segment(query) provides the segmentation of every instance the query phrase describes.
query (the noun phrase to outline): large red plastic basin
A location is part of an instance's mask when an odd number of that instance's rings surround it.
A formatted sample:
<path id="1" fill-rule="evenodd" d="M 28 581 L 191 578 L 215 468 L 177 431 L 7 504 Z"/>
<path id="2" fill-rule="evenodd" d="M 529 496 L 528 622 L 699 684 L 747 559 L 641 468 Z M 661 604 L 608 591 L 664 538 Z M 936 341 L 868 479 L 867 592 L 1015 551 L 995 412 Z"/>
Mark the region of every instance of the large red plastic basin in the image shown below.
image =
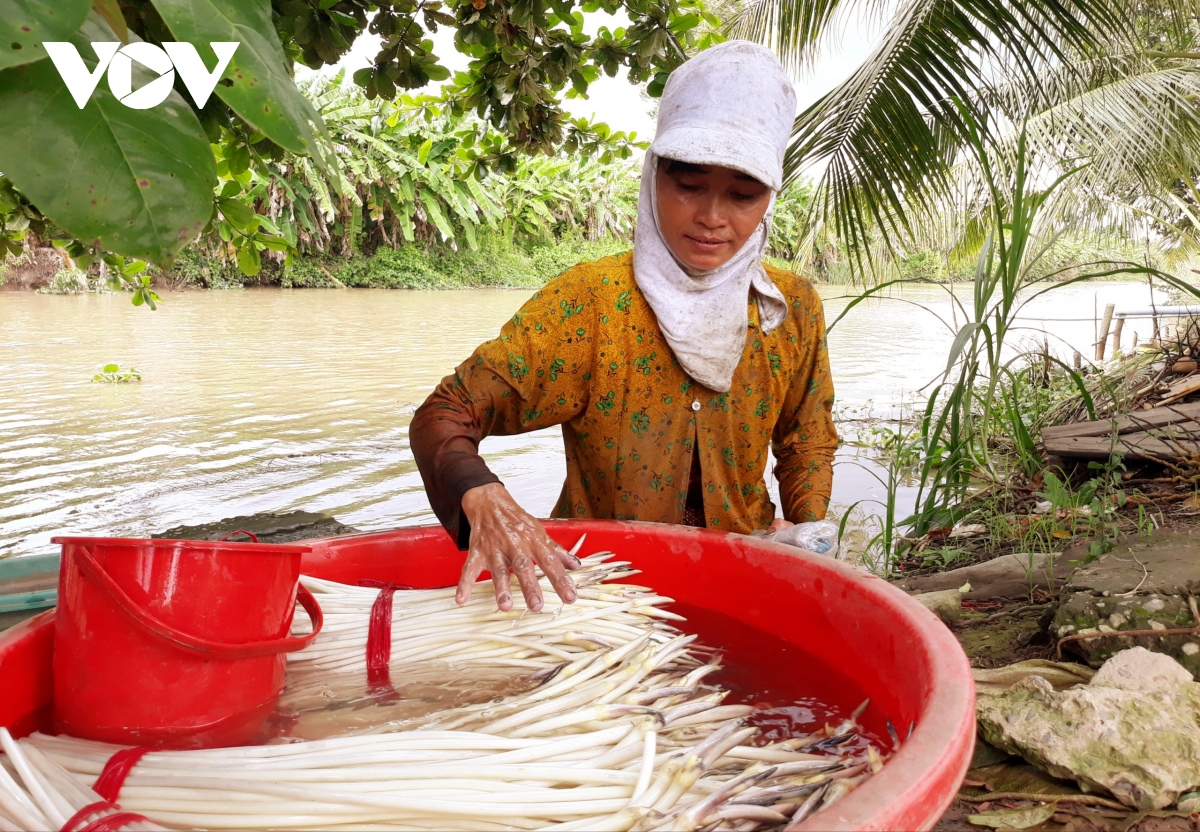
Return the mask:
<path id="1" fill-rule="evenodd" d="M 922 606 L 886 582 L 824 557 L 739 535 L 653 524 L 604 521 L 554 521 L 546 524 L 554 538 L 568 546 L 587 531 L 584 553 L 611 549 L 643 571 L 638 580 L 682 602 L 724 614 L 802 647 L 816 662 L 836 669 L 872 697 L 872 710 L 887 714 L 902 733 L 915 726 L 903 745 L 878 774 L 829 809 L 814 816 L 801 828 L 816 830 L 929 830 L 953 799 L 969 762 L 974 742 L 974 689 L 968 661 L 950 632 Z M 423 588 L 455 584 L 464 558 L 440 527 L 422 527 L 311 541 L 303 573 L 346 583 L 369 577 Z M 19 735 L 48 727 L 52 700 L 53 614 L 51 610 L 0 635 L 0 723 Z"/>

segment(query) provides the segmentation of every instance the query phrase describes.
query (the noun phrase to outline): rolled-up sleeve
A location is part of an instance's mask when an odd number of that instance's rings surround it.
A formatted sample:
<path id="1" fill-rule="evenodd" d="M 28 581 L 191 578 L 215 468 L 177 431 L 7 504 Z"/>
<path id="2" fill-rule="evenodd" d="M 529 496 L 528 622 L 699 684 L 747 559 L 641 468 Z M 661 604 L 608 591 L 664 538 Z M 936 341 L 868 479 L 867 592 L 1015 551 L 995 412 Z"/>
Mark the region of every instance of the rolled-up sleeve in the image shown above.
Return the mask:
<path id="1" fill-rule="evenodd" d="M 444 379 L 417 411 L 410 426 L 411 447 L 434 512 L 461 550 L 469 545 L 470 529 L 461 509 L 462 496 L 473 487 L 500 481 L 479 454 L 479 444 L 485 436 L 518 434 L 566 422 L 586 407 L 589 367 L 565 357 L 580 352 L 560 348 L 576 336 L 578 317 L 568 324 L 546 289 L 534 295 L 502 329 L 497 338 L 482 345 L 449 376 Z"/>

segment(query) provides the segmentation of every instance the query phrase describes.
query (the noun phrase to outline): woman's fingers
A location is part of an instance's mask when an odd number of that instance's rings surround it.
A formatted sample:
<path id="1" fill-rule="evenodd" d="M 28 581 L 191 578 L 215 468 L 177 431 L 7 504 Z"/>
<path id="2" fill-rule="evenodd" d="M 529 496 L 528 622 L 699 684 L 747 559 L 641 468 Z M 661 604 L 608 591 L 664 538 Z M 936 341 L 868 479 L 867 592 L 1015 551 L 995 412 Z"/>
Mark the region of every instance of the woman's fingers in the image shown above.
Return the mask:
<path id="1" fill-rule="evenodd" d="M 471 597 L 474 585 L 484 568 L 484 558 L 472 547 L 464 564 L 456 592 L 456 603 L 460 605 L 465 604 Z"/>
<path id="2" fill-rule="evenodd" d="M 493 550 L 488 557 L 489 569 L 491 573 L 498 608 L 502 611 L 507 611 L 512 609 L 513 604 L 510 586 L 510 577 L 507 559 L 497 550 Z"/>
<path id="3" fill-rule="evenodd" d="M 546 535 L 539 552 L 538 563 L 557 594 L 564 603 L 573 603 L 577 598 L 576 588 L 572 579 L 568 573 L 566 564 L 573 564 L 568 568 L 575 568 L 579 566 L 579 561 L 572 556 Z"/>
<path id="4" fill-rule="evenodd" d="M 519 552 L 511 559 L 512 569 L 518 580 L 528 609 L 535 612 L 540 611 L 543 605 L 543 598 L 535 568 L 534 560 L 524 552 Z"/>
<path id="5" fill-rule="evenodd" d="M 551 544 L 553 548 L 553 558 L 567 570 L 573 570 L 579 568 L 581 565 L 579 558 L 572 554 L 560 545 L 556 544 L 551 539 Z"/>

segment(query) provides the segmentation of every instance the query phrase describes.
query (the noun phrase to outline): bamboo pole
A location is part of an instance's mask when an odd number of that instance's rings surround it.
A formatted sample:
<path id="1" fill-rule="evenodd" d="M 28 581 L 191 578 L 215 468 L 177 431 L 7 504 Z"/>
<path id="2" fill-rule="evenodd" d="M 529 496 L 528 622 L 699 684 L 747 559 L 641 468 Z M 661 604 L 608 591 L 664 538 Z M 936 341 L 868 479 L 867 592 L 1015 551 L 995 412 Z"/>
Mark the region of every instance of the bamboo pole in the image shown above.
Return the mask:
<path id="1" fill-rule="evenodd" d="M 1111 323 L 1115 308 L 1115 304 L 1107 304 L 1104 311 L 1100 326 L 1099 334 L 1095 346 L 1095 360 L 1100 361 L 1104 360 L 1106 343 L 1108 338 Z"/>
<path id="2" fill-rule="evenodd" d="M 1112 355 L 1115 357 L 1120 350 L 1121 338 L 1125 319 L 1118 317 L 1113 334 L 1112 347 Z"/>

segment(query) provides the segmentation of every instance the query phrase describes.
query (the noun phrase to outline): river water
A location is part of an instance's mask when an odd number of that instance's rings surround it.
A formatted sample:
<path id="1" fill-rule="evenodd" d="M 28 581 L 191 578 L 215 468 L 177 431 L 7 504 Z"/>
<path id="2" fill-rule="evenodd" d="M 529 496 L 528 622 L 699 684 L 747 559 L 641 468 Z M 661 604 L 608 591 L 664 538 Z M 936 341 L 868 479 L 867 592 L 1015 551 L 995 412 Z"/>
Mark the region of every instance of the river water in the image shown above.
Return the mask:
<path id="1" fill-rule="evenodd" d="M 324 511 L 366 531 L 434 521 L 406 440 L 408 420 L 432 387 L 517 310 L 530 291 L 247 290 L 243 291 L 166 293 L 158 312 L 133 307 L 124 295 L 51 296 L 0 292 L 0 360 L 4 394 L 0 402 L 0 557 L 50 552 L 54 534 L 144 536 L 181 524 L 197 524 L 255 512 L 293 510 Z M 831 332 L 830 351 L 840 412 L 847 417 L 887 414 L 941 372 L 952 336 L 952 303 L 944 288 L 921 285 L 858 305 Z M 1051 331 L 1050 346 L 1068 359 L 1073 347 L 1090 356 L 1095 336 L 1094 310 L 1114 302 L 1118 309 L 1148 306 L 1151 295 L 1142 283 L 1101 283 L 1063 287 L 1029 305 L 1023 325 Z M 538 517 L 549 514 L 565 473 L 560 433 L 555 429 L 484 441 L 483 454 L 521 503 Z M 869 452 L 847 445 L 838 452 L 833 509 L 883 496 Z M 133 384 L 99 384 L 89 381 L 101 365 L 112 362 L 140 370 L 144 380 Z M 839 287 L 820 287 L 830 321 L 845 307 L 847 291 Z M 1133 328 L 1146 339 L 1149 322 L 1125 327 L 1126 344 Z"/>

